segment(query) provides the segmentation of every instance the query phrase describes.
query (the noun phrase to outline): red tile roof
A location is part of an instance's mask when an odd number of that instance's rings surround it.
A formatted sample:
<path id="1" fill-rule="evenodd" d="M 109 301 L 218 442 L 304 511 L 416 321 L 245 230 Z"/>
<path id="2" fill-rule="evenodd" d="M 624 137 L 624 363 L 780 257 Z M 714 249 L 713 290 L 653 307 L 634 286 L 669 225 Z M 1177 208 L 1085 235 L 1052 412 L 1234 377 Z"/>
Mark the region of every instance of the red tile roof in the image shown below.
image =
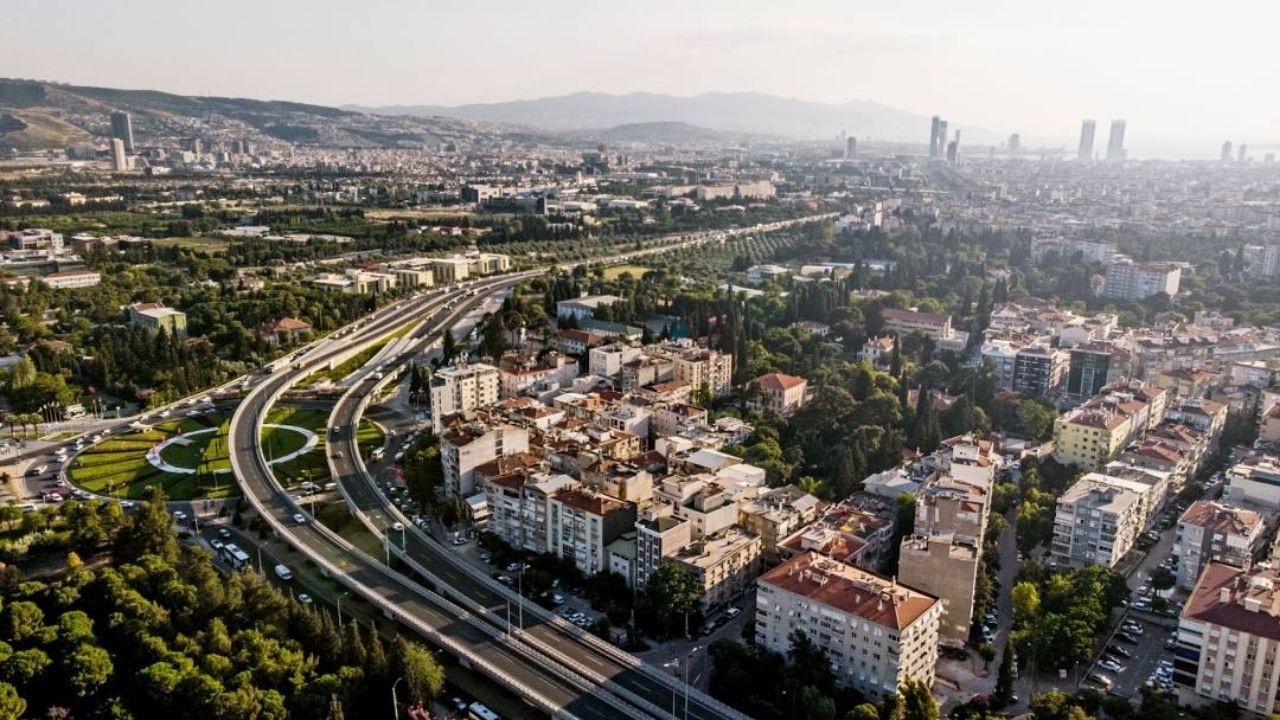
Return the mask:
<path id="1" fill-rule="evenodd" d="M 774 568 L 761 577 L 759 581 L 854 615 L 896 631 L 904 630 L 939 602 L 937 598 L 900 584 L 893 580 L 831 560 L 810 552 L 795 557 Z"/>

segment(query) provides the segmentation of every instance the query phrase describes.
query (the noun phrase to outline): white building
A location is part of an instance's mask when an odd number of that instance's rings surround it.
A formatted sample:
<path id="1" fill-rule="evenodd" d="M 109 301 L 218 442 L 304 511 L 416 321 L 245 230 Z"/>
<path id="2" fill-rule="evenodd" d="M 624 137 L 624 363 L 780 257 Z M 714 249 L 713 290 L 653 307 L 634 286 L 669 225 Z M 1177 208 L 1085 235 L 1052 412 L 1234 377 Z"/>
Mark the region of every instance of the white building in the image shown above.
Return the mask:
<path id="1" fill-rule="evenodd" d="M 72 270 L 52 273 L 40 279 L 52 288 L 65 289 L 73 289 L 97 286 L 101 281 L 101 276 L 99 272 L 87 270 Z"/>
<path id="2" fill-rule="evenodd" d="M 439 434 L 443 428 L 443 419 L 452 414 L 490 406 L 498 402 L 501 388 L 499 372 L 496 367 L 482 363 L 441 368 L 434 373 L 429 384 L 433 431 Z"/>
<path id="3" fill-rule="evenodd" d="M 446 495 L 470 496 L 475 490 L 475 471 L 477 467 L 496 459 L 528 451 L 528 433 L 525 429 L 502 423 L 478 421 L 458 421 L 440 435 L 440 451 L 444 477 L 444 489 Z"/>
<path id="4" fill-rule="evenodd" d="M 1179 520 L 1173 553 L 1178 559 L 1177 584 L 1184 589 L 1192 589 L 1206 564 L 1210 562 L 1223 562 L 1242 567 L 1250 565 L 1254 554 L 1263 543 L 1265 525 L 1262 515 L 1254 511 L 1232 507 L 1208 500 L 1197 500 L 1185 511 Z"/>
<path id="5" fill-rule="evenodd" d="M 1181 269 L 1175 265 L 1157 263 L 1139 264 L 1128 258 L 1120 256 L 1111 260 L 1106 269 L 1106 275 L 1102 293 L 1104 297 L 1129 301 L 1141 300 L 1162 292 L 1172 297 L 1179 292 Z"/>
<path id="6" fill-rule="evenodd" d="M 1280 673 L 1276 673 L 1276 662 L 1280 654 L 1280 574 L 1268 566 L 1247 570 L 1232 565 L 1213 562 L 1203 571 L 1180 616 L 1175 654 L 1174 682 L 1189 688 L 1204 699 L 1237 703 L 1240 708 L 1265 717 L 1280 713 L 1277 695 L 1280 688 Z"/>
<path id="7" fill-rule="evenodd" d="M 801 631 L 826 654 L 838 681 L 874 698 L 895 691 L 908 677 L 932 686 L 935 675 L 942 603 L 936 598 L 886 578 L 809 552 L 798 555 L 766 573 L 758 579 L 756 615 L 756 645 L 786 656 L 790 648 L 790 634 Z"/>

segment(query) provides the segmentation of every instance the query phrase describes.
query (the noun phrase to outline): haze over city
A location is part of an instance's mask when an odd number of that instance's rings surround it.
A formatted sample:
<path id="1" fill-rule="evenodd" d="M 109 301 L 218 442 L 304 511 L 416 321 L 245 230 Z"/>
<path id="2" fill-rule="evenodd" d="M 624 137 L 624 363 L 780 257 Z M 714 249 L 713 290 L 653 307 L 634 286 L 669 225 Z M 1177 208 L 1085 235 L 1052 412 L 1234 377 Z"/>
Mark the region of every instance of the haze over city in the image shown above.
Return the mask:
<path id="1" fill-rule="evenodd" d="M 1166 2 L 600 1 L 0 0 L 0 719 L 444 720 L 1280 720 L 1280 96 L 1274 91 L 1276 6 Z"/>
<path id="2" fill-rule="evenodd" d="M 645 91 L 685 96 L 708 92 L 757 92 L 824 103 L 868 100 L 926 117 L 942 113 L 958 127 L 1022 134 L 1026 146 L 1071 144 L 1082 118 L 1128 119 L 1130 157 L 1213 157 L 1222 139 L 1247 142 L 1258 150 L 1280 141 L 1280 101 L 1266 89 L 1273 83 L 1272 30 L 1280 24 L 1280 8 L 1271 3 L 1229 2 L 1206 5 L 1186 2 L 808 2 L 660 2 L 621 4 L 574 1 L 461 3 L 376 0 L 356 7 L 332 0 L 232 1 L 216 5 L 161 1 L 9 0 L 1 12 L 6 76 L 187 94 L 289 100 L 338 106 L 449 105 L 529 99 L 587 91 L 614 93 Z M 120 52 L 120 43 L 138 42 L 133 52 Z"/>

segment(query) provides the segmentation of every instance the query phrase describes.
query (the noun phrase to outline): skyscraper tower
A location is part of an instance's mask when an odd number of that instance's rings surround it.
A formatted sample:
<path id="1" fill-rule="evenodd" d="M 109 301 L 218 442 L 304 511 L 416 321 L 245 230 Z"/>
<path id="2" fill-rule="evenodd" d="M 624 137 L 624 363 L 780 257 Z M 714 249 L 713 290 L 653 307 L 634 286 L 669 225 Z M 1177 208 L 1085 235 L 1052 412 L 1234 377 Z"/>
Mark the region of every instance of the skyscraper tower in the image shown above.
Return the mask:
<path id="1" fill-rule="evenodd" d="M 1232 161 L 1232 142 L 1228 140 L 1222 143 L 1220 155 L 1220 161 L 1226 163 Z"/>
<path id="2" fill-rule="evenodd" d="M 1077 160 L 1084 161 L 1088 161 L 1092 159 L 1096 128 L 1096 121 L 1092 119 L 1084 119 L 1082 123 L 1078 148 Z"/>
<path id="3" fill-rule="evenodd" d="M 1014 133 L 1009 136 L 1007 143 L 1007 154 L 1011 157 L 1018 157 L 1021 153 L 1021 148 L 1020 133 Z"/>
<path id="4" fill-rule="evenodd" d="M 130 114 L 123 111 L 116 111 L 111 114 L 111 137 L 122 141 L 126 152 L 131 153 L 135 150 Z"/>
<path id="5" fill-rule="evenodd" d="M 111 138 L 111 152 L 112 168 L 114 172 L 123 172 L 128 170 L 128 159 L 125 148 L 124 141 L 118 138 Z"/>
<path id="6" fill-rule="evenodd" d="M 1247 151 L 1248 147 L 1247 144 L 1242 143 L 1238 148 L 1238 157 L 1237 162 L 1244 164 L 1247 160 Z"/>
<path id="7" fill-rule="evenodd" d="M 1126 152 L 1124 148 L 1126 121 L 1122 119 L 1112 119 L 1111 124 L 1106 157 L 1109 162 L 1121 162 L 1125 160 Z"/>
<path id="8" fill-rule="evenodd" d="M 942 119 L 939 123 L 939 128 L 937 154 L 938 157 L 943 157 L 945 154 L 948 142 L 948 120 Z"/>
<path id="9" fill-rule="evenodd" d="M 946 162 L 950 165 L 955 166 L 958 156 L 958 149 L 960 141 L 960 130 L 956 130 L 954 140 L 947 144 L 946 151 Z M 945 141 L 945 134 L 942 139 Z"/>
<path id="10" fill-rule="evenodd" d="M 846 138 L 845 155 L 846 159 L 852 158 L 855 154 L 856 150 L 856 137 L 851 135 Z"/>
<path id="11" fill-rule="evenodd" d="M 937 157 L 940 145 L 945 141 L 940 138 L 941 119 L 939 115 L 934 115 L 931 120 L 930 142 L 929 149 L 929 158 Z"/>

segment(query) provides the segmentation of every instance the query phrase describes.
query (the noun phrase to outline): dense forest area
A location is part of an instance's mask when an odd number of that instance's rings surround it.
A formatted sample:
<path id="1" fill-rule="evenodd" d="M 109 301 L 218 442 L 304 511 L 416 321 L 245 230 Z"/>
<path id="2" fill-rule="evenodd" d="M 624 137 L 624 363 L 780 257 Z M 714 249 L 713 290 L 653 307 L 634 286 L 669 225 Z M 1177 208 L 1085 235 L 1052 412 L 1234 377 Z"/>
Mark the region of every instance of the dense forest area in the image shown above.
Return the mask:
<path id="1" fill-rule="evenodd" d="M 403 675 L 410 700 L 431 698 L 442 690 L 444 673 L 427 647 L 351 620 L 340 627 L 327 610 L 291 599 L 255 571 L 220 574 L 207 551 L 179 541 L 163 499 L 157 492 L 130 514 L 113 502 L 68 503 L 4 520 L 10 528 L 0 550 L 11 562 L 0 577 L 0 717 L 155 718 L 338 718 L 382 715 L 389 710 L 391 680 Z M 23 578 L 20 561 L 28 557 L 46 570 L 37 578 Z M 49 558 L 65 557 L 50 573 Z"/>

